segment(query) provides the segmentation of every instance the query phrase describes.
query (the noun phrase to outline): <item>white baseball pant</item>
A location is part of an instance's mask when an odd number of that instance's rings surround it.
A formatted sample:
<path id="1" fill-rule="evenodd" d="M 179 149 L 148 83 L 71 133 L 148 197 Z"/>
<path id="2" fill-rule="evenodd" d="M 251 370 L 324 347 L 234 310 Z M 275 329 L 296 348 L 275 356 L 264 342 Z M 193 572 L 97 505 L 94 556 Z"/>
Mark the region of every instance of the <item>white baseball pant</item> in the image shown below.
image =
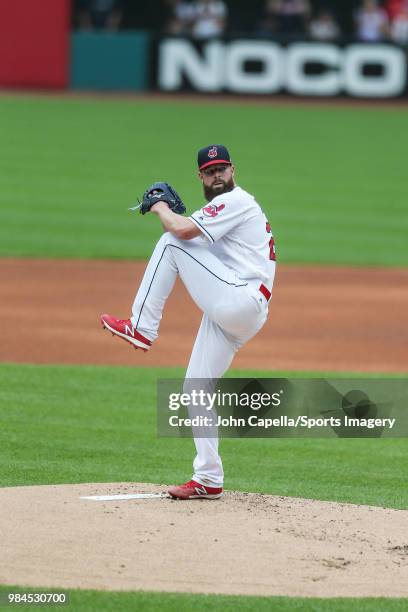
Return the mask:
<path id="1" fill-rule="evenodd" d="M 157 338 L 164 305 L 171 292 L 178 274 L 195 303 L 204 313 L 194 345 L 186 374 L 184 389 L 188 391 L 190 379 L 208 379 L 203 382 L 206 391 L 211 392 L 209 378 L 215 383 L 227 371 L 237 350 L 260 330 L 267 318 L 268 310 L 267 300 L 259 291 L 260 279 L 243 280 L 233 271 L 226 266 L 197 239 L 185 241 L 178 239 L 170 233 L 164 233 L 155 248 L 146 269 L 132 308 L 132 324 L 145 336 L 153 341 Z M 223 466 L 218 451 L 218 436 L 215 430 L 211 437 L 201 437 L 193 435 L 197 453 L 193 464 L 194 472 L 193 479 L 206 486 L 223 486 Z M 212 414 L 203 407 L 203 415 Z M 195 432 L 193 427 L 193 434 L 200 434 L 199 427 Z"/>

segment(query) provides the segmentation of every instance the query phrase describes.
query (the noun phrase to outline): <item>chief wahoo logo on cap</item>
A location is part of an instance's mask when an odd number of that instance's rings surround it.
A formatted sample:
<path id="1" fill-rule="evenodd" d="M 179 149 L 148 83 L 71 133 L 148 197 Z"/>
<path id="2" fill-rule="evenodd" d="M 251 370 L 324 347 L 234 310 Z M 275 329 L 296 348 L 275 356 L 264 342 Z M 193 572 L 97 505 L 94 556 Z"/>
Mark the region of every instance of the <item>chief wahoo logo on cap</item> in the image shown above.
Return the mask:
<path id="1" fill-rule="evenodd" d="M 208 157 L 212 159 L 216 157 L 218 153 L 217 148 L 217 147 L 213 146 L 208 152 Z"/>

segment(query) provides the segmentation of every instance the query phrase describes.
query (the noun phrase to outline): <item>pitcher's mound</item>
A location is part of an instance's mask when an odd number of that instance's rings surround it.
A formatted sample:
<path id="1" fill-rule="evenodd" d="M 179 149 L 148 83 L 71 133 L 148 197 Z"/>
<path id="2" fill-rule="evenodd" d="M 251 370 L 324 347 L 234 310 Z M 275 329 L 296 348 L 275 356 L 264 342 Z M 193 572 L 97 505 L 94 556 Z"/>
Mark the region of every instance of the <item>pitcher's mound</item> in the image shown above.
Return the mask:
<path id="1" fill-rule="evenodd" d="M 234 594 L 327 597 L 408 597 L 408 511 L 248 493 L 228 492 L 218 501 L 200 500 L 182 501 L 160 498 L 114 501 L 82 500 L 81 496 L 123 494 L 166 491 L 165 486 L 139 483 L 73 485 L 0 488 L 0 531 L 2 535 L 2 553 L 0 557 L 0 583 L 33 586 L 114 590 L 147 590 Z"/>

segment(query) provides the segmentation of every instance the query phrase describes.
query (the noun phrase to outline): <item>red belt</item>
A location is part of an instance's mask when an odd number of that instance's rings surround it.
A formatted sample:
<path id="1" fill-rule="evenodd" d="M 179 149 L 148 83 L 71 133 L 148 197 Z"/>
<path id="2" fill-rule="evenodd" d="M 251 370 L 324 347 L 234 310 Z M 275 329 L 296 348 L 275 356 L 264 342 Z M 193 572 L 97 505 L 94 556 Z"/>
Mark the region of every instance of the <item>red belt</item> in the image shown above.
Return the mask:
<path id="1" fill-rule="evenodd" d="M 269 301 L 271 297 L 271 293 L 264 284 L 261 284 L 259 288 L 259 291 L 263 294 L 267 301 Z"/>

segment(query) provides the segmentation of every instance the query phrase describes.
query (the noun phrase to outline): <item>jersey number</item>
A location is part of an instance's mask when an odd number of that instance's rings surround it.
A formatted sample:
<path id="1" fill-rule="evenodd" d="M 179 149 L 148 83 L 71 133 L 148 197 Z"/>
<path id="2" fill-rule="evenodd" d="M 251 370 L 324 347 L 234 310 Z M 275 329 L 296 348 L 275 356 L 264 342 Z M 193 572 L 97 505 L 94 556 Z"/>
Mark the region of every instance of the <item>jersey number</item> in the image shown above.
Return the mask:
<path id="1" fill-rule="evenodd" d="M 275 242 L 273 236 L 271 236 L 269 243 L 269 248 L 270 252 L 269 255 L 269 259 L 273 261 L 276 261 Z M 266 221 L 266 232 L 271 235 L 271 230 L 270 223 Z"/>

